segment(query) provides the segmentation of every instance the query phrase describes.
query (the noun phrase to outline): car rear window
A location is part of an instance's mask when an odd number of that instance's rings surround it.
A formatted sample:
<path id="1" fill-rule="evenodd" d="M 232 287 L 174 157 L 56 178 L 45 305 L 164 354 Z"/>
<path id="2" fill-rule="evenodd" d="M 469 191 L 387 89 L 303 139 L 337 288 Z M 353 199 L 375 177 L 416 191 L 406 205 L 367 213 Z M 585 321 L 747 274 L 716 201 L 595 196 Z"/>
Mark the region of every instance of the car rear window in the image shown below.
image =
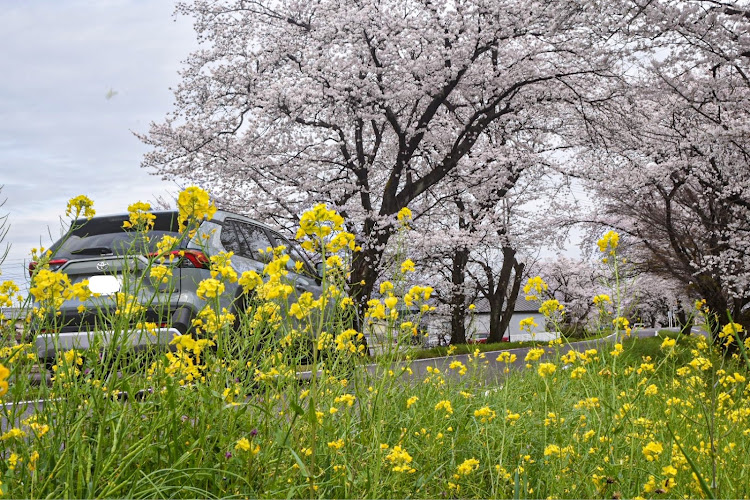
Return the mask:
<path id="1" fill-rule="evenodd" d="M 156 213 L 153 230 L 146 233 L 147 239 L 141 233 L 123 228 L 123 223 L 128 220 L 128 215 L 97 217 L 89 220 L 83 219 L 76 221 L 74 230 L 50 247 L 55 259 L 78 259 L 110 254 L 123 255 L 127 253 L 144 254 L 156 251 L 156 246 L 165 235 L 180 236 L 178 229 L 178 213 Z"/>

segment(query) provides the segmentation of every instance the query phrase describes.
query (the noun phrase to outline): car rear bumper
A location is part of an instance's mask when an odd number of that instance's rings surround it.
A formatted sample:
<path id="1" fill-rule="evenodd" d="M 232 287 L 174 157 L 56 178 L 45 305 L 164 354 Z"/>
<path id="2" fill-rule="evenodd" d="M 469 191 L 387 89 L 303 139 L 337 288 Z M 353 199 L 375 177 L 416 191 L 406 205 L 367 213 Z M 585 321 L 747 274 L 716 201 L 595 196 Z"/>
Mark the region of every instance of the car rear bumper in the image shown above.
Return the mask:
<path id="1" fill-rule="evenodd" d="M 60 351 L 67 351 L 72 349 L 83 350 L 93 347 L 103 348 L 113 344 L 124 347 L 139 350 L 152 345 L 168 345 L 174 337 L 183 334 L 177 328 L 171 327 L 155 328 L 150 332 L 146 330 L 138 329 L 119 331 L 113 331 L 65 332 L 59 333 L 38 335 L 35 340 L 35 346 L 37 354 L 40 359 L 54 359 Z"/>

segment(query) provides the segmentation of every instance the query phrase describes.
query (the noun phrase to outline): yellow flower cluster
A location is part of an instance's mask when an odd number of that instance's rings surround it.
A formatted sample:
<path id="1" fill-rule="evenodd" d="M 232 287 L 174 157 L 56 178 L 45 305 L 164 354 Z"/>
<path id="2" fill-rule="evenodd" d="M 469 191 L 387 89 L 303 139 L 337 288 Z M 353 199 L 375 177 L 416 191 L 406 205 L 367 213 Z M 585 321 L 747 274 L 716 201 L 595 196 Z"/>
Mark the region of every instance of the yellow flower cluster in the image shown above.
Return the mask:
<path id="1" fill-rule="evenodd" d="M 397 445 L 393 447 L 385 458 L 392 466 L 392 472 L 413 473 L 417 471 L 409 465 L 413 460 L 412 456 L 400 445 Z"/>
<path id="2" fill-rule="evenodd" d="M 474 416 L 480 418 L 481 423 L 486 423 L 490 422 L 496 418 L 496 412 L 487 406 L 481 408 L 474 411 Z"/>
<path id="3" fill-rule="evenodd" d="M 534 317 L 528 317 L 523 319 L 519 322 L 519 326 L 521 330 L 523 330 L 528 331 L 530 334 L 534 328 L 538 327 L 538 325 L 535 321 Z"/>
<path id="4" fill-rule="evenodd" d="M 619 233 L 613 231 L 609 231 L 603 235 L 603 236 L 597 243 L 599 250 L 603 253 L 607 252 L 611 255 L 615 255 L 616 249 L 619 243 Z"/>
<path id="5" fill-rule="evenodd" d="M 141 312 L 145 309 L 136 296 L 123 293 L 125 292 L 118 292 L 115 294 L 116 308 L 115 314 L 123 316 L 133 316 Z"/>
<path id="6" fill-rule="evenodd" d="M 535 361 L 541 358 L 541 357 L 545 352 L 545 350 L 541 348 L 530 348 L 525 357 L 525 361 Z"/>
<path id="7" fill-rule="evenodd" d="M 208 193 L 202 189 L 196 186 L 191 186 L 181 191 L 178 196 L 177 205 L 179 213 L 178 219 L 180 227 L 180 231 L 184 231 L 187 228 L 191 228 L 204 218 L 210 220 L 217 210 L 216 206 L 210 200 Z"/>
<path id="8" fill-rule="evenodd" d="M 253 448 L 251 442 L 247 438 L 243 437 L 238 440 L 235 445 L 235 450 L 238 451 L 249 452 L 253 456 L 257 455 L 260 451 L 260 446 L 256 444 Z"/>
<path id="9" fill-rule="evenodd" d="M 397 219 L 402 225 L 407 226 L 412 219 L 413 218 L 412 213 L 410 209 L 405 207 L 399 211 L 397 215 Z"/>
<path id="10" fill-rule="evenodd" d="M 233 256 L 233 252 L 222 252 L 219 253 L 210 257 L 210 273 L 212 278 L 216 279 L 220 277 L 222 281 L 226 281 L 230 283 L 234 283 L 238 281 L 237 274 L 233 268 L 231 262 L 231 257 Z"/>
<path id="11" fill-rule="evenodd" d="M 149 271 L 149 275 L 153 282 L 157 284 L 163 284 L 168 283 L 173 274 L 171 269 L 163 265 L 153 265 Z"/>
<path id="12" fill-rule="evenodd" d="M 548 286 L 540 276 L 536 276 L 528 279 L 526 284 L 523 289 L 525 296 L 525 300 L 539 300 L 539 296 L 544 292 L 548 290 Z"/>
<path id="13" fill-rule="evenodd" d="M 631 334 L 631 330 L 629 322 L 627 319 L 621 316 L 618 316 L 612 320 L 614 328 L 618 331 L 622 331 L 629 335 Z"/>
<path id="14" fill-rule="evenodd" d="M 85 195 L 79 195 L 70 199 L 68 202 L 66 210 L 66 216 L 76 219 L 81 215 L 82 215 L 88 219 L 94 217 L 95 213 L 93 206 L 93 201 Z"/>
<path id="15" fill-rule="evenodd" d="M 79 368 L 83 363 L 83 358 L 79 352 L 71 349 L 65 352 L 52 367 L 55 379 L 64 380 L 70 380 L 79 376 L 81 372 Z"/>
<path id="16" fill-rule="evenodd" d="M 610 296 L 606 294 L 599 294 L 594 297 L 593 300 L 594 305 L 601 308 L 602 307 L 607 303 L 611 304 L 612 302 Z"/>
<path id="17" fill-rule="evenodd" d="M 206 305 L 199 313 L 197 317 L 193 319 L 192 324 L 196 329 L 196 333 L 201 334 L 214 335 L 223 330 L 234 325 L 236 319 L 235 315 L 229 312 L 224 308 L 219 312 Z"/>
<path id="18" fill-rule="evenodd" d="M 570 455 L 575 455 L 575 448 L 571 445 L 565 447 L 561 447 L 555 444 L 550 444 L 545 447 L 544 452 L 544 456 L 549 457 L 558 457 L 563 458 Z"/>
<path id="19" fill-rule="evenodd" d="M 40 305 L 43 313 L 45 310 L 56 311 L 67 300 L 75 298 L 82 302 L 91 297 L 91 293 L 88 287 L 89 281 L 85 280 L 71 285 L 69 277 L 64 273 L 50 270 L 47 268 L 40 268 L 35 274 L 32 280 L 32 285 L 29 291 L 34 298 Z"/>
<path id="20" fill-rule="evenodd" d="M 467 367 L 460 361 L 457 360 L 450 363 L 449 368 L 452 370 L 457 370 L 460 376 L 461 375 L 465 375 L 467 371 Z"/>
<path id="21" fill-rule="evenodd" d="M 414 262 L 410 259 L 406 259 L 401 265 L 400 268 L 401 273 L 404 274 L 415 271 L 415 266 Z"/>
<path id="22" fill-rule="evenodd" d="M 657 460 L 663 451 L 663 447 L 660 443 L 651 441 L 641 449 L 643 454 L 649 462 Z"/>
<path id="23" fill-rule="evenodd" d="M 299 228 L 296 235 L 296 239 L 301 239 L 311 236 L 315 236 L 320 239 L 327 237 L 334 231 L 343 231 L 344 219 L 334 210 L 329 210 L 325 204 L 319 204 L 303 214 L 299 222 Z"/>
<path id="24" fill-rule="evenodd" d="M 464 476 L 468 475 L 474 471 L 478 470 L 480 464 L 478 460 L 474 458 L 464 460 L 461 464 L 458 465 L 457 470 L 457 474 Z"/>
<path id="25" fill-rule="evenodd" d="M 197 296 L 203 300 L 220 297 L 219 296 L 225 292 L 225 286 L 223 282 L 213 278 L 207 278 L 200 282 L 196 292 Z"/>
<path id="26" fill-rule="evenodd" d="M 726 324 L 719 333 L 719 338 L 733 337 L 737 334 L 742 333 L 744 329 L 741 324 L 731 322 Z"/>
<path id="27" fill-rule="evenodd" d="M 435 406 L 435 411 L 439 411 L 442 410 L 446 413 L 445 417 L 448 418 L 450 414 L 453 414 L 453 410 L 451 402 L 448 400 L 440 400 Z"/>
<path id="28" fill-rule="evenodd" d="M 543 378 L 553 374 L 556 370 L 556 365 L 552 363 L 541 363 L 538 367 L 538 374 Z"/>
<path id="29" fill-rule="evenodd" d="M 262 285 L 263 281 L 260 275 L 259 275 L 254 271 L 244 271 L 237 282 L 241 285 L 246 293 Z"/>
<path id="30" fill-rule="evenodd" d="M 14 294 L 17 301 L 21 302 L 24 298 L 18 295 L 19 287 L 12 281 L 6 280 L 0 284 L 0 307 L 13 307 Z M 0 313 L 0 320 L 4 319 L 3 318 L 2 313 Z"/>
<path id="31" fill-rule="evenodd" d="M 149 203 L 141 202 L 140 201 L 128 206 L 129 217 L 128 221 L 123 222 L 123 229 L 134 229 L 138 231 L 147 231 L 152 230 L 156 216 L 150 213 L 151 207 Z"/>
<path id="32" fill-rule="evenodd" d="M 542 303 L 541 307 L 539 308 L 539 312 L 548 318 L 553 319 L 557 318 L 564 314 L 565 308 L 558 300 L 554 299 L 550 299 Z"/>
<path id="33" fill-rule="evenodd" d="M 10 375 L 10 371 L 5 366 L 0 363 L 0 397 L 4 396 L 7 392 L 9 387 L 8 380 Z"/>
<path id="34" fill-rule="evenodd" d="M 423 312 L 431 308 L 426 304 L 434 290 L 432 287 L 415 285 L 405 294 L 403 300 L 408 307 L 411 307 L 415 304 L 421 304 L 421 309 Z"/>

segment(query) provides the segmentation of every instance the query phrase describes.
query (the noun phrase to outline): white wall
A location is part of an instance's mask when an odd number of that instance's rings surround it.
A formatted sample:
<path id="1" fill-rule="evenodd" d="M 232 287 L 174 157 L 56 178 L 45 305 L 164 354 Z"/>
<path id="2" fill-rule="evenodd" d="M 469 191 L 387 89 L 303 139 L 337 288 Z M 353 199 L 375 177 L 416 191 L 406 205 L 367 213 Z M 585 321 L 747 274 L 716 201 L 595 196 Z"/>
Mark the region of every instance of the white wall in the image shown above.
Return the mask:
<path id="1" fill-rule="evenodd" d="M 511 342 L 520 335 L 525 339 L 528 337 L 528 332 L 524 331 L 522 332 L 519 326 L 521 320 L 532 316 L 538 325 L 530 330 L 532 334 L 540 333 L 545 331 L 546 318 L 541 313 L 521 312 L 515 312 L 512 317 L 508 329 L 503 336 L 510 336 Z M 467 322 L 467 338 L 472 331 L 478 334 L 489 333 L 490 329 L 490 315 L 487 313 L 473 315 L 471 323 Z"/>

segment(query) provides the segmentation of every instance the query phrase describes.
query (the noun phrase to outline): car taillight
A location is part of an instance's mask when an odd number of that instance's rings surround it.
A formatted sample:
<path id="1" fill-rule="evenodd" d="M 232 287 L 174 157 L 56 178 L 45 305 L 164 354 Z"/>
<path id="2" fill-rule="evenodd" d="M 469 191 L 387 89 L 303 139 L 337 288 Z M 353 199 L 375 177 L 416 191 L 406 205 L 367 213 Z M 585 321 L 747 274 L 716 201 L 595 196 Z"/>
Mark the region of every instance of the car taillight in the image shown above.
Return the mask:
<path id="1" fill-rule="evenodd" d="M 164 260 L 168 261 L 170 256 L 174 256 L 175 259 L 179 259 L 179 267 L 207 269 L 210 267 L 210 261 L 206 255 L 202 252 L 197 250 L 175 250 L 161 255 Z M 152 253 L 147 256 L 151 258 L 160 256 L 159 253 Z"/>
<path id="2" fill-rule="evenodd" d="M 54 271 L 58 269 L 69 261 L 66 259 L 54 259 L 49 261 L 49 270 Z M 30 277 L 31 275 L 32 277 L 38 263 L 34 261 L 30 263 L 28 268 Z"/>

